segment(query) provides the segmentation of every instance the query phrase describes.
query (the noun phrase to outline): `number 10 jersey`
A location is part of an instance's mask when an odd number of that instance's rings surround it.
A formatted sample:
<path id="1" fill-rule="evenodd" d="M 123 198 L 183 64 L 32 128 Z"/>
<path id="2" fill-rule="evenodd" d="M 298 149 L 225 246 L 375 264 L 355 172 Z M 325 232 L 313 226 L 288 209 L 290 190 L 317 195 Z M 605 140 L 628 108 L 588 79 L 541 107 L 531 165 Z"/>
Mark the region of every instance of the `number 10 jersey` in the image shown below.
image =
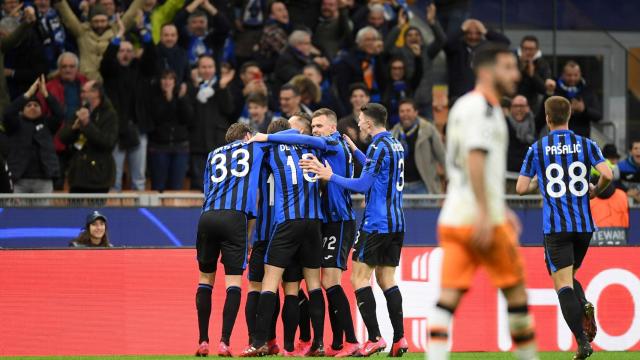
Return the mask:
<path id="1" fill-rule="evenodd" d="M 543 228 L 545 234 L 565 232 L 591 232 L 595 230 L 589 206 L 589 178 L 591 168 L 604 161 L 603 156 L 598 146 L 592 140 L 576 135 L 571 130 L 556 130 L 534 143 L 529 149 L 523 163 L 520 174 L 529 177 L 537 175 L 540 191 L 543 197 Z"/>

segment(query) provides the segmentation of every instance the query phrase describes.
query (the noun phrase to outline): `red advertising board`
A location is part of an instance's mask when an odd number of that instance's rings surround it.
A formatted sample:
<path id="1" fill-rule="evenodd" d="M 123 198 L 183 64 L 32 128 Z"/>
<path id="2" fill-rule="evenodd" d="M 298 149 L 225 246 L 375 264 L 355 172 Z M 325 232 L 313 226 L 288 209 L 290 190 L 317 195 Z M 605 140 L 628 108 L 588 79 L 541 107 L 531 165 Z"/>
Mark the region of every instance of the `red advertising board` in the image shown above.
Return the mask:
<path id="1" fill-rule="evenodd" d="M 194 294 L 198 277 L 194 249 L 125 249 L 106 250 L 0 250 L 0 355 L 188 354 L 196 350 L 197 331 Z M 594 343 L 599 350 L 640 350 L 640 248 L 592 248 L 578 277 L 583 283 L 588 298 L 597 305 L 597 317 L 600 329 Z M 508 350 L 511 346 L 507 329 L 504 301 L 496 290 L 491 287 L 484 273 L 479 272 L 474 282 L 475 286 L 467 295 L 457 313 L 453 329 L 453 351 L 487 351 Z M 404 248 L 398 280 L 403 294 L 406 336 L 413 351 L 423 351 L 426 344 L 426 330 L 431 307 L 437 297 L 441 254 L 440 248 Z M 528 278 L 527 286 L 532 310 L 536 320 L 539 346 L 543 351 L 565 350 L 573 347 L 571 335 L 562 318 L 551 281 L 545 271 L 542 248 L 523 248 Z M 224 292 L 220 290 L 224 278 L 220 274 L 216 280 L 211 328 L 211 340 L 219 339 Z M 243 310 L 245 296 L 237 321 L 232 340 L 232 349 L 239 353 L 247 340 Z M 382 292 L 376 291 L 380 324 L 384 337 L 390 340 L 392 331 L 388 320 Z M 359 337 L 365 337 L 364 326 L 356 314 Z M 345 289 L 353 305 L 352 288 L 345 282 Z M 326 342 L 331 341 L 327 318 Z"/>

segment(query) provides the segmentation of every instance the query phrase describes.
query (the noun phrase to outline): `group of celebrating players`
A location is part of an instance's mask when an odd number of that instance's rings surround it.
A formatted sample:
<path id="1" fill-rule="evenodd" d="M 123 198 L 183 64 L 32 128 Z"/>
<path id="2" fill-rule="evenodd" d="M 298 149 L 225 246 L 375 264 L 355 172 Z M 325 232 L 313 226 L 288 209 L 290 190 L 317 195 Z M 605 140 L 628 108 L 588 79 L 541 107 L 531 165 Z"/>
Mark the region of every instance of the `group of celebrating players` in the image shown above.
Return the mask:
<path id="1" fill-rule="evenodd" d="M 200 335 L 197 356 L 206 356 L 210 353 L 208 333 L 212 291 L 219 257 L 224 267 L 226 294 L 218 356 L 231 356 L 229 342 L 240 305 L 242 277 L 247 264 L 249 284 L 245 311 L 250 343 L 239 356 L 248 357 L 279 354 L 275 326 L 280 310 L 280 287 L 284 293 L 282 311 L 284 356 L 370 356 L 388 347 L 381 335 L 376 316 L 376 302 L 370 283 L 373 272 L 384 294 L 394 335 L 389 357 L 401 357 L 408 349 L 403 327 L 402 295 L 395 281 L 405 230 L 402 194 L 404 183 L 404 147 L 386 130 L 387 110 L 380 104 L 370 103 L 362 106 L 358 124 L 361 132 L 373 138 L 365 155 L 349 138 L 337 132 L 337 116 L 331 109 L 319 109 L 310 116 L 300 113 L 271 123 L 266 134 L 254 134 L 245 124 L 232 124 L 226 135 L 227 144 L 210 152 L 205 171 L 205 199 L 197 233 L 197 256 L 200 272 L 196 301 Z M 517 248 L 520 222 L 506 205 L 504 184 L 508 135 L 506 124 L 498 100 L 501 96 L 513 94 L 519 75 L 515 57 L 508 49 L 488 44 L 475 53 L 473 64 L 477 79 L 476 90 L 460 98 L 451 110 L 447 132 L 447 155 L 448 193 L 438 221 L 438 238 L 444 253 L 440 297 L 429 317 L 429 358 L 448 359 L 449 330 L 455 310 L 479 266 L 485 267 L 494 285 L 503 291 L 508 303 L 509 326 L 518 360 L 538 360 L 533 322 L 528 310 L 522 260 Z M 553 96 L 544 103 L 550 134 L 532 145 L 525 159 L 517 187 L 519 193 L 542 192 L 544 205 L 544 242 L 547 267 L 553 279 L 564 317 L 579 344 L 574 359 L 590 357 L 596 330 L 593 305 L 587 301 L 575 274 L 586 254 L 593 226 L 588 201 L 606 187 L 612 176 L 596 144 L 567 130 L 571 104 L 565 99 Z M 352 247 L 351 278 L 357 306 L 368 333 L 368 341 L 359 345 L 353 326 L 351 308 L 341 283 Z M 357 230 L 350 194 L 365 193 L 365 211 Z M 325 348 L 323 341 L 325 302 L 322 288 L 327 296 L 333 343 Z M 589 169 L 594 166 L 601 174 L 597 185 L 589 184 Z M 363 165 L 362 175 L 353 178 L 354 160 Z M 304 278 L 309 299 L 299 286 Z M 301 335 L 298 344 L 293 343 L 299 325 Z M 248 259 L 249 238 L 256 231 Z M 309 319 L 314 333 L 311 342 Z"/>

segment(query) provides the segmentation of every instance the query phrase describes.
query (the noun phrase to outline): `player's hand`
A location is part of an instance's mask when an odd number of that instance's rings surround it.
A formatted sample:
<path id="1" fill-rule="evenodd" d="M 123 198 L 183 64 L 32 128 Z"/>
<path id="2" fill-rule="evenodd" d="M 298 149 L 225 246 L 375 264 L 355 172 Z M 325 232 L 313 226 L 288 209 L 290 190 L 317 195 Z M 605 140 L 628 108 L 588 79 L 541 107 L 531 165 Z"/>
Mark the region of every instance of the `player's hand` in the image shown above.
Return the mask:
<path id="1" fill-rule="evenodd" d="M 591 183 L 589 183 L 589 198 L 592 199 L 596 198 L 598 194 L 597 195 L 596 189 L 597 189 L 595 185 Z"/>
<path id="2" fill-rule="evenodd" d="M 545 88 L 546 92 L 548 95 L 552 95 L 554 92 L 556 88 L 556 81 L 552 79 L 546 79 L 545 82 Z"/>
<path id="3" fill-rule="evenodd" d="M 268 140 L 268 134 L 258 133 L 252 137 L 248 142 L 250 143 L 255 142 L 267 142 Z"/>
<path id="4" fill-rule="evenodd" d="M 303 170 L 308 172 L 312 172 L 316 174 L 318 179 L 322 180 L 329 181 L 333 174 L 331 166 L 326 161 L 323 166 L 316 157 L 311 157 L 307 159 L 302 159 L 299 161 L 299 165 Z"/>
<path id="5" fill-rule="evenodd" d="M 492 238 L 492 226 L 489 220 L 489 217 L 486 211 L 481 210 L 478 214 L 475 222 L 473 228 L 473 232 L 471 242 L 472 246 L 479 252 L 485 252 L 489 250 L 491 246 Z"/>
<path id="6" fill-rule="evenodd" d="M 522 232 L 522 226 L 521 222 L 519 218 L 512 209 L 508 208 L 507 208 L 505 216 L 506 216 L 507 223 L 515 230 L 519 237 Z"/>
<path id="7" fill-rule="evenodd" d="M 343 134 L 343 138 L 348 145 L 352 152 L 358 149 L 357 148 L 357 147 L 353 141 L 347 134 Z"/>

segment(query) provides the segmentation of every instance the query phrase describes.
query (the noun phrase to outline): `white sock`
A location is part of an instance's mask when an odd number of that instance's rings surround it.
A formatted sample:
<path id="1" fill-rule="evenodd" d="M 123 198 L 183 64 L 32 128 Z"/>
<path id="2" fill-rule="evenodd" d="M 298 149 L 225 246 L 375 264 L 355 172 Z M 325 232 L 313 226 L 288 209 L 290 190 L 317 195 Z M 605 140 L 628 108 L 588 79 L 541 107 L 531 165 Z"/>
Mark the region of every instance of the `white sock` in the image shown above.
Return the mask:
<path id="1" fill-rule="evenodd" d="M 538 360 L 537 352 L 537 348 L 534 336 L 534 327 L 533 320 L 530 314 L 522 312 L 510 312 L 508 316 L 510 332 L 515 345 L 514 354 L 518 360 Z M 518 343 L 517 339 L 520 339 L 520 343 Z"/>
<path id="2" fill-rule="evenodd" d="M 452 312 L 440 306 L 436 305 L 431 314 L 428 320 L 429 322 L 429 334 L 427 358 L 430 360 L 445 360 L 449 359 L 449 329 L 453 316 Z"/>

